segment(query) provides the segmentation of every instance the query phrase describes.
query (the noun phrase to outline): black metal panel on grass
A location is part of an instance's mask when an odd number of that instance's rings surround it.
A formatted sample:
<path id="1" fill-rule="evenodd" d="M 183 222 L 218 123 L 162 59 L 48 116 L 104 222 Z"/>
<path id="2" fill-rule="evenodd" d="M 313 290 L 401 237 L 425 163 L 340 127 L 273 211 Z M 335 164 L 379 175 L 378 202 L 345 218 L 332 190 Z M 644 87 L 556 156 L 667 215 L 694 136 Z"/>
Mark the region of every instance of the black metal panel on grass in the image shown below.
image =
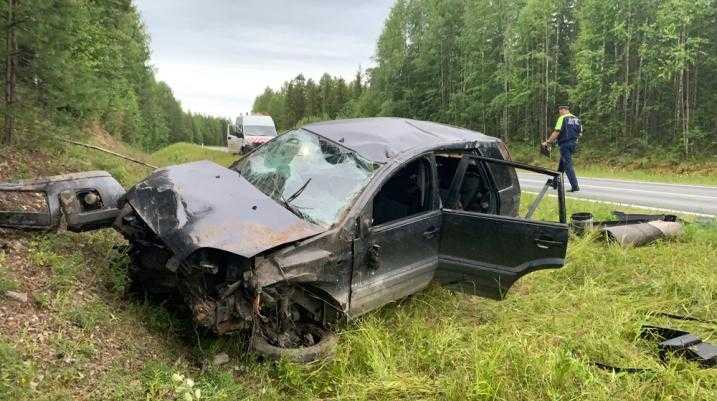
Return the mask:
<path id="1" fill-rule="evenodd" d="M 118 201 L 125 192 L 123 187 L 106 171 L 89 171 L 91 172 L 75 173 L 30 180 L 0 183 L 0 227 L 19 229 L 55 230 L 59 227 L 64 213 L 69 231 L 84 231 L 109 227 L 119 213 L 118 208 Z"/>

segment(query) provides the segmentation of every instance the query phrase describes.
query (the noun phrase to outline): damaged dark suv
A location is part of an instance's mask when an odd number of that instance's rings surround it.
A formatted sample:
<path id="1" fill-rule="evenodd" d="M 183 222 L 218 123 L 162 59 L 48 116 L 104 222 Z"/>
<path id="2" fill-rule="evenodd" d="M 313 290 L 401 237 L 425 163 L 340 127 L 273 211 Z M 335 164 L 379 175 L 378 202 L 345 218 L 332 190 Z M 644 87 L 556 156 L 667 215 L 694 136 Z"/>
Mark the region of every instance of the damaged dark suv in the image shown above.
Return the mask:
<path id="1" fill-rule="evenodd" d="M 433 281 L 460 291 L 501 299 L 518 278 L 537 269 L 562 267 L 568 240 L 562 181 L 559 173 L 511 161 L 504 144 L 498 139 L 464 129 L 428 122 L 394 118 L 372 118 L 317 123 L 280 135 L 227 168 L 205 161 L 163 168 L 126 191 L 106 172 L 79 173 L 37 180 L 0 184 L 0 194 L 25 193 L 40 194 L 47 206 L 37 211 L 0 211 L 0 226 L 23 229 L 57 229 L 64 215 L 68 231 L 83 231 L 113 227 L 130 242 L 131 274 L 134 283 L 155 294 L 180 295 L 191 311 L 196 323 L 219 334 L 254 328 L 255 345 L 261 352 L 314 346 L 328 336 L 325 329 L 342 319 L 355 317 L 420 290 Z M 548 175 L 545 189 L 530 208 L 529 215 L 549 188 L 558 191 L 559 223 L 517 218 L 521 193 L 515 167 Z"/>

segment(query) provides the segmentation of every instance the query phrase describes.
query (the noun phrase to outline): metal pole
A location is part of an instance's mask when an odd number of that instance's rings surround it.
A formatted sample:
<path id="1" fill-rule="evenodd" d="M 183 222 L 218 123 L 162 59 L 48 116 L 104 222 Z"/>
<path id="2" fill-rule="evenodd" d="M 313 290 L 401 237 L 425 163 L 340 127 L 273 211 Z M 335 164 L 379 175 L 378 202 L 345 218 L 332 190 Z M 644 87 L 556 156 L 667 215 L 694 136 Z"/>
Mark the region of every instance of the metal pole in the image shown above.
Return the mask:
<path id="1" fill-rule="evenodd" d="M 536 198 L 531 205 L 525 217 L 526 219 L 530 219 L 537 208 L 544 197 L 549 188 L 553 185 L 552 179 L 548 179 L 546 183 Z"/>
<path id="2" fill-rule="evenodd" d="M 118 153 L 97 146 L 84 143 L 60 137 L 54 137 L 61 141 L 101 151 L 112 155 L 135 163 L 140 164 L 153 169 L 158 169 L 159 167 L 150 164 Z"/>
<path id="3" fill-rule="evenodd" d="M 560 220 L 561 223 L 567 223 L 566 210 L 566 206 L 564 186 L 563 176 L 562 174 L 556 177 L 555 176 L 558 193 L 559 210 Z"/>

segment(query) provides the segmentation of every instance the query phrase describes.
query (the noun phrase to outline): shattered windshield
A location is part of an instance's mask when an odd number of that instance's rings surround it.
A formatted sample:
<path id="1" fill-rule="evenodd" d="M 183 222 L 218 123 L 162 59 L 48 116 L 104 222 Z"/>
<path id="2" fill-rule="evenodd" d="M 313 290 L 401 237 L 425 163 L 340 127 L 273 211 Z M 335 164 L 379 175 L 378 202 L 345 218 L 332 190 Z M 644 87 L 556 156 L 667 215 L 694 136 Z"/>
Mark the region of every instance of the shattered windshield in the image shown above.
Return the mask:
<path id="1" fill-rule="evenodd" d="M 376 169 L 376 165 L 344 147 L 307 131 L 299 129 L 282 135 L 258 149 L 239 162 L 236 168 L 239 173 L 257 188 L 303 219 L 327 228 L 335 223 L 343 212 L 368 182 Z"/>

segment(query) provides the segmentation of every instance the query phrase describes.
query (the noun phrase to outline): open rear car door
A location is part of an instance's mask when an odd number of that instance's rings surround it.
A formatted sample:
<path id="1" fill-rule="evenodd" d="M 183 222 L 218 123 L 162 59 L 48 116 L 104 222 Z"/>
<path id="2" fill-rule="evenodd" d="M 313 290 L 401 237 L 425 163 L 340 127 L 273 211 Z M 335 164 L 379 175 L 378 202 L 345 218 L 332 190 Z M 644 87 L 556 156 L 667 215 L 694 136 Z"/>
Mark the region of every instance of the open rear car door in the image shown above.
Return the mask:
<path id="1" fill-rule="evenodd" d="M 546 185 L 530 206 L 525 218 L 452 209 L 450 198 L 442 212 L 443 217 L 438 269 L 435 278 L 440 283 L 452 289 L 496 299 L 502 299 L 514 282 L 524 275 L 539 269 L 563 267 L 568 239 L 563 183 L 561 173 L 525 164 L 473 155 L 465 155 L 451 185 L 451 193 L 455 194 L 461 184 L 462 177 L 469 163 L 482 165 L 485 171 L 491 162 L 546 175 Z M 551 189 L 558 192 L 559 222 L 536 221 L 531 218 L 547 191 Z"/>

